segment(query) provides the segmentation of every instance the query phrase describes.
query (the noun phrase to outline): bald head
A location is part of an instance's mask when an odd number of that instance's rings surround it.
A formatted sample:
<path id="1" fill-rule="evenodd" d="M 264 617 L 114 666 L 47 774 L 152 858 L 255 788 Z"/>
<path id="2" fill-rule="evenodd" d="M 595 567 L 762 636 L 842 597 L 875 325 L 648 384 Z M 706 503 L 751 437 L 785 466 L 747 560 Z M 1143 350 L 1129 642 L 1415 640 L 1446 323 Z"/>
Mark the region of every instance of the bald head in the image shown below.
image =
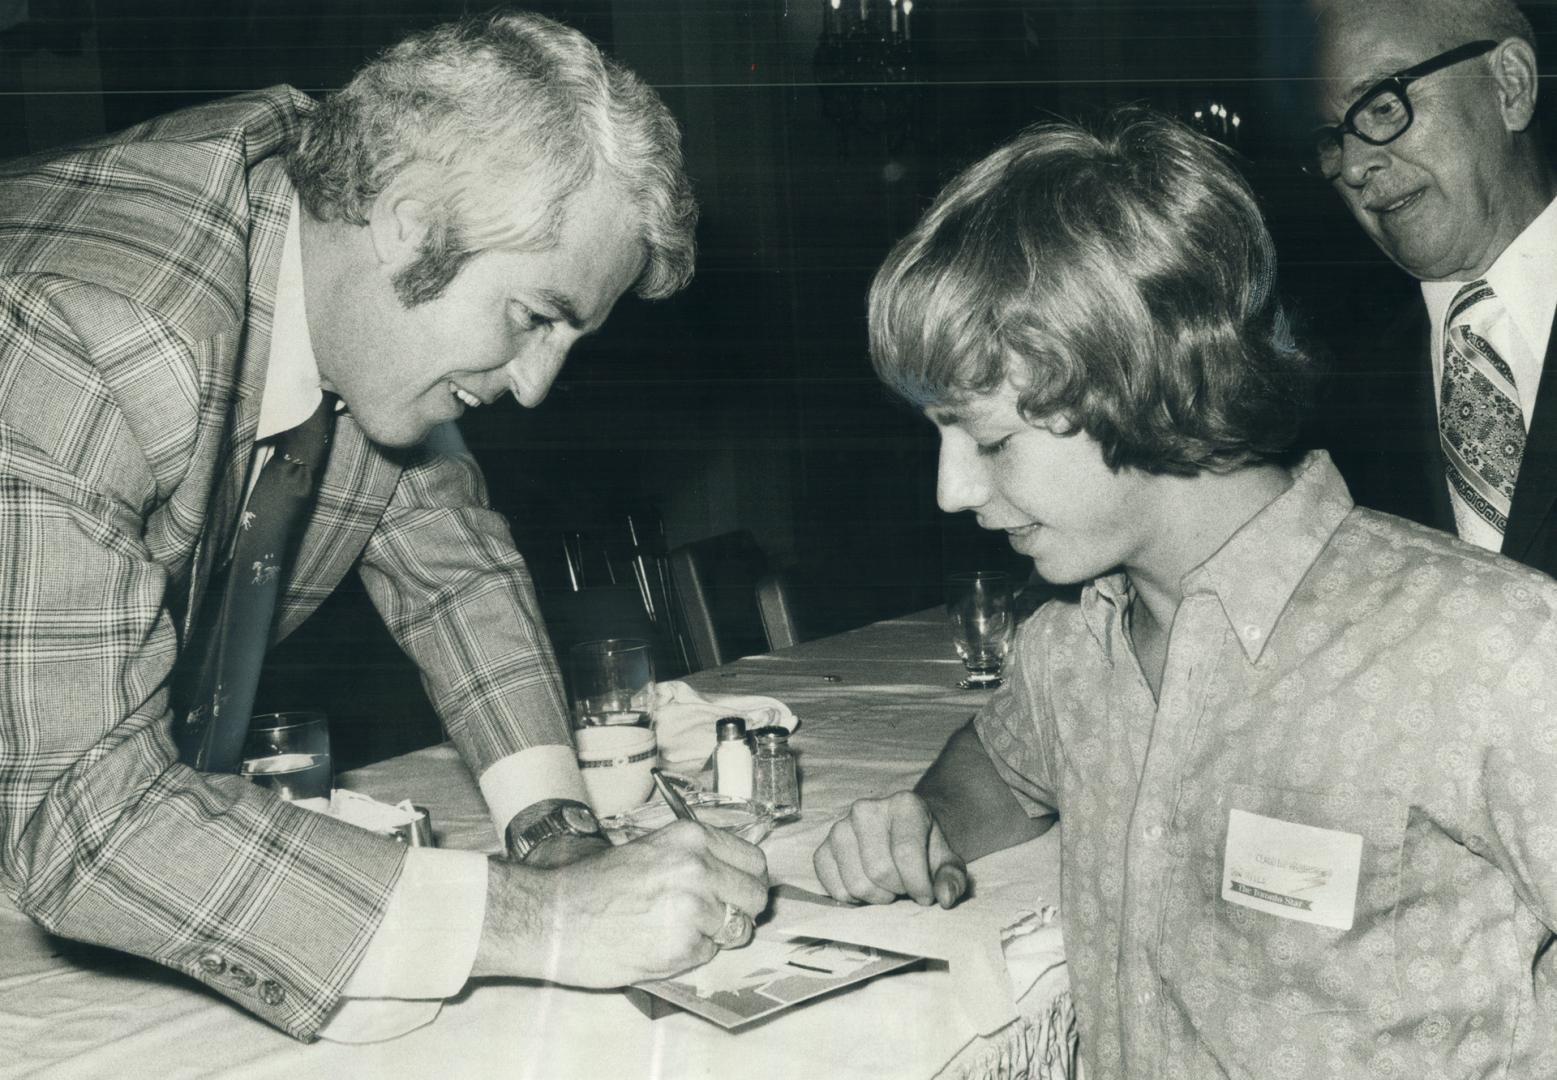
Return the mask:
<path id="1" fill-rule="evenodd" d="M 1318 32 L 1317 122 L 1341 126 L 1340 153 L 1332 183 L 1366 233 L 1391 259 L 1418 279 L 1467 281 L 1479 276 L 1554 197 L 1554 185 L 1534 125 L 1538 77 L 1531 25 L 1507 0 L 1309 0 Z M 1406 124 L 1382 143 L 1368 141 L 1345 124 L 1349 111 L 1382 87 L 1405 100 Z M 1434 64 L 1450 50 L 1476 42 L 1494 42 L 1479 54 Z M 1429 72 L 1401 82 L 1395 75 L 1425 65 Z"/>
<path id="2" fill-rule="evenodd" d="M 1323 35 L 1333 21 L 1366 13 L 1403 24 L 1413 22 L 1421 24 L 1442 42 L 1441 50 L 1463 41 L 1486 39 L 1502 41 L 1507 38 L 1521 38 L 1535 48 L 1535 36 L 1529 21 L 1516 5 L 1507 0 L 1363 0 L 1309 0 L 1309 7 Z"/>

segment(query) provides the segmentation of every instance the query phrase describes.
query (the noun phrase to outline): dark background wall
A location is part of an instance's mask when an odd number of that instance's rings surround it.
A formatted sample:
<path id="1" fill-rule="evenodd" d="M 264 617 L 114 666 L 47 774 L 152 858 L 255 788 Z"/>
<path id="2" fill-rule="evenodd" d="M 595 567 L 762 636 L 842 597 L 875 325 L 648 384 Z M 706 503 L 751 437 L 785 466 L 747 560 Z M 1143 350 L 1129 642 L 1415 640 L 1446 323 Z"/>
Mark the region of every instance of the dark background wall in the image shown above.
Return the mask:
<path id="1" fill-rule="evenodd" d="M 540 0 L 529 6 L 578 27 L 657 87 L 683 125 L 688 164 L 703 205 L 698 276 L 683 296 L 653 305 L 627 298 L 602 333 L 579 347 L 544 407 L 529 413 L 510 403 L 472 413 L 463 426 L 544 590 L 562 586 L 562 535 L 573 530 L 610 538 L 622 531 L 624 508 L 649 499 L 661 511 L 670 544 L 744 527 L 793 572 L 805 631 L 820 634 L 937 603 L 944 572 L 980 564 L 1020 566 L 1002 541 L 935 509 L 933 430 L 878 389 L 867 360 L 864 297 L 874 268 L 947 178 L 1030 122 L 1052 116 L 1085 116 L 1116 102 L 1145 102 L 1189 120 L 1218 102 L 1241 119 L 1224 137 L 1242 152 L 1282 252 L 1282 284 L 1316 348 L 1342 337 L 1410 284 L 1368 245 L 1326 188 L 1299 175 L 1286 136 L 1307 117 L 1299 71 L 1308 44 L 1291 0 L 1239 3 L 1210 0 L 917 0 L 906 70 L 834 70 L 817 58 L 827 0 Z M 0 0 L 0 158 L 42 149 L 219 95 L 284 81 L 318 94 L 338 85 L 364 58 L 408 31 L 484 8 L 445 0 Z M 416 697 L 415 681 L 375 633 L 358 597 L 332 603 L 270 684 L 277 704 L 325 693 L 315 677 L 353 663 L 360 675 L 341 710 L 380 713 Z M 359 756 L 403 749 L 426 734 L 414 726 L 367 735 Z M 1544 43 L 1550 7 L 1531 8 Z"/>

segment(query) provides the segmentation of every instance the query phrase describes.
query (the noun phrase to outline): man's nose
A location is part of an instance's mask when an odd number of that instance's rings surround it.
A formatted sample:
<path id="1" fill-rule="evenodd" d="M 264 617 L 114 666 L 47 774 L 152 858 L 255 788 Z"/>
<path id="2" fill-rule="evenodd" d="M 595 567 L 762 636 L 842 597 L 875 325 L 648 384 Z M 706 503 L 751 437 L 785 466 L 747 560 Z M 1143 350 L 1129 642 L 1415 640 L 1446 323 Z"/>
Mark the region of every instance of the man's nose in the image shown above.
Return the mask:
<path id="1" fill-rule="evenodd" d="M 1341 162 L 1340 176 L 1349 187 L 1360 188 L 1366 185 L 1370 172 L 1386 163 L 1388 156 L 1387 147 L 1371 144 L 1348 132 L 1342 136 L 1340 144 Z"/>
<path id="2" fill-rule="evenodd" d="M 526 349 L 508 363 L 506 373 L 510 389 L 517 401 L 526 408 L 535 408 L 544 401 L 563 366 L 568 353 L 566 345 L 548 348 Z"/>
<path id="3" fill-rule="evenodd" d="M 970 444 L 964 448 L 943 437 L 940 451 L 937 478 L 937 503 L 943 511 L 950 513 L 979 508 L 987 502 L 990 494 L 986 471 Z"/>

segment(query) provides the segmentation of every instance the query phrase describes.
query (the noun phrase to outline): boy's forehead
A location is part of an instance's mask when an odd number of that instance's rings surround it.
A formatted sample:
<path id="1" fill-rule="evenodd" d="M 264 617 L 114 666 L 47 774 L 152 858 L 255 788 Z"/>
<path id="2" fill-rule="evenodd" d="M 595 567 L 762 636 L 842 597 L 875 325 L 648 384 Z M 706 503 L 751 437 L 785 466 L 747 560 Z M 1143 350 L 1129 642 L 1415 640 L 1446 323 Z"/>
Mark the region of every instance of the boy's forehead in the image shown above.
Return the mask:
<path id="1" fill-rule="evenodd" d="M 924 409 L 924 415 L 938 427 L 967 427 L 1016 410 L 1017 393 L 1008 380 L 992 391 L 980 393 L 971 392 L 950 400 L 927 405 Z"/>

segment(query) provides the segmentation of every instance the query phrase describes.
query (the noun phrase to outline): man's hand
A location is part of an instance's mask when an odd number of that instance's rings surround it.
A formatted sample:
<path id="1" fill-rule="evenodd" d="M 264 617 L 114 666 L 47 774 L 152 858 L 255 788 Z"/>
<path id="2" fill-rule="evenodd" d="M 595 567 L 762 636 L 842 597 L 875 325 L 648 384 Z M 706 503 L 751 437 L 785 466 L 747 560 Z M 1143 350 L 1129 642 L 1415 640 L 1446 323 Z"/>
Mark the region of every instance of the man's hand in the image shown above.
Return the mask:
<path id="1" fill-rule="evenodd" d="M 905 894 L 923 906 L 936 902 L 943 908 L 953 907 L 967 891 L 968 877 L 964 861 L 951 849 L 922 797 L 906 790 L 882 799 L 856 800 L 846 815 L 836 822 L 812 859 L 822 886 L 837 900 L 888 903 Z"/>
<path id="2" fill-rule="evenodd" d="M 486 918 L 473 974 L 531 976 L 578 987 L 611 987 L 672 974 L 710 960 L 717 950 L 711 939 L 725 922 L 727 903 L 755 917 L 767 906 L 766 860 L 760 849 L 726 833 L 692 822 L 677 822 L 629 844 L 592 854 L 552 870 L 498 859 L 490 860 Z"/>
<path id="3" fill-rule="evenodd" d="M 572 863 L 589 856 L 603 853 L 611 848 L 610 841 L 603 837 L 563 835 L 552 836 L 540 843 L 524 861 L 526 865 L 541 869 L 551 869 Z"/>

